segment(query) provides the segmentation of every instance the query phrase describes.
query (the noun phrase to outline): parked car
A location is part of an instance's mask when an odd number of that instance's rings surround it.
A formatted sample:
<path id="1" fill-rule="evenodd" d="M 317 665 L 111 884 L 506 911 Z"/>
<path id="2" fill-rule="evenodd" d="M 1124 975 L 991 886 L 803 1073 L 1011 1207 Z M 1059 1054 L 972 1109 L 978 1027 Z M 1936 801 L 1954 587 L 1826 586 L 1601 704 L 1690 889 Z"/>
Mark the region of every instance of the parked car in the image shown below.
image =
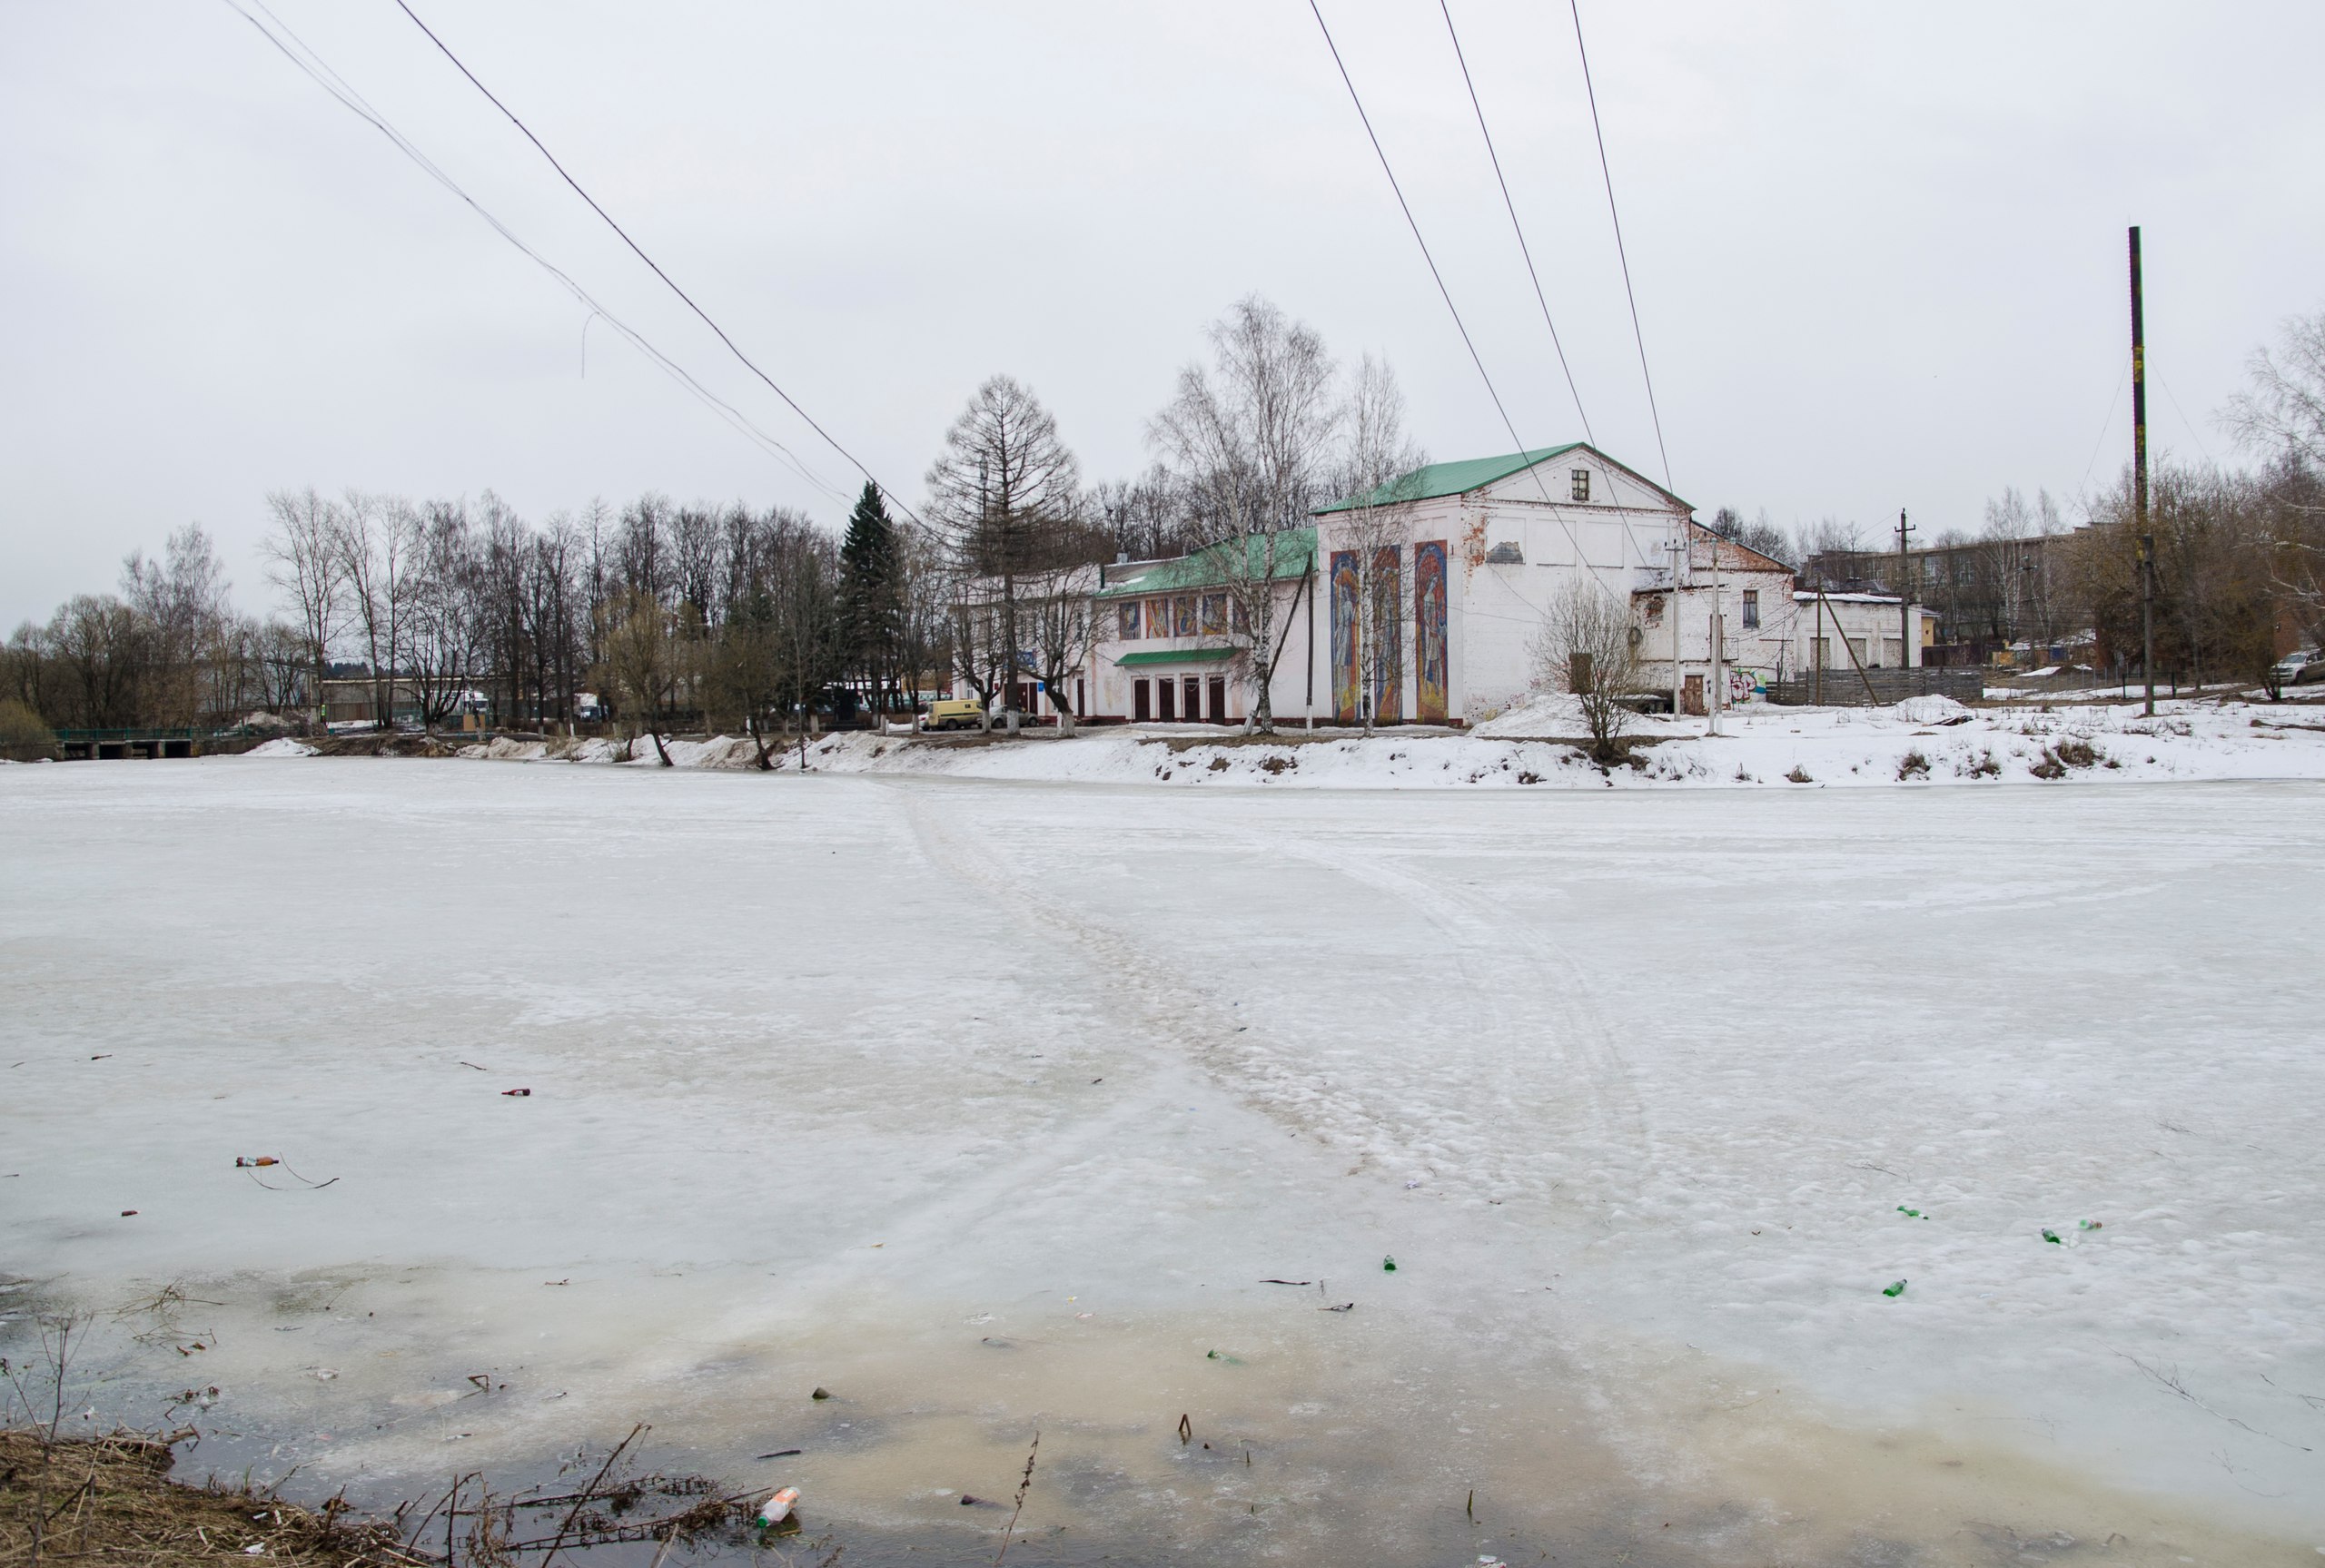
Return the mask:
<path id="1" fill-rule="evenodd" d="M 983 705 L 973 698 L 940 699 L 932 702 L 926 713 L 921 716 L 918 727 L 924 730 L 946 730 L 964 727 L 974 728 L 982 725 L 984 715 Z"/>
<path id="2" fill-rule="evenodd" d="M 2325 682 L 2325 653 L 2314 647 L 2294 651 L 2278 662 L 2273 672 L 2280 685 L 2288 685 Z"/>

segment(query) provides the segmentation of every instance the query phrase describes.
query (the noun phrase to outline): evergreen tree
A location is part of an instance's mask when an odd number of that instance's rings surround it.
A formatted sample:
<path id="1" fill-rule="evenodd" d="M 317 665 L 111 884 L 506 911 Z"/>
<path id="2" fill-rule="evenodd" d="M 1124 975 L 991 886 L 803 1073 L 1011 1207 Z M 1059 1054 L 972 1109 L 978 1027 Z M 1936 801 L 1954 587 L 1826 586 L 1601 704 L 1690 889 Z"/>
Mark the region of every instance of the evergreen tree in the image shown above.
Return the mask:
<path id="1" fill-rule="evenodd" d="M 896 532 L 877 488 L 868 480 L 851 515 L 841 550 L 840 595 L 845 654 L 851 674 L 863 680 L 876 712 L 885 712 L 884 698 L 895 677 L 904 606 Z"/>

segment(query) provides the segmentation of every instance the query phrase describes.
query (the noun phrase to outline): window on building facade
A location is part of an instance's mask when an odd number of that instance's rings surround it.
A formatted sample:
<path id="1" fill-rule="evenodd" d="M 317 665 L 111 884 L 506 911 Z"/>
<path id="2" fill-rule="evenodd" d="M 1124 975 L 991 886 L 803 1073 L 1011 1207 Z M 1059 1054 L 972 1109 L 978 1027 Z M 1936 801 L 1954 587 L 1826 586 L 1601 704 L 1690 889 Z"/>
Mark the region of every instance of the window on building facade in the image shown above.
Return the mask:
<path id="1" fill-rule="evenodd" d="M 1757 629 L 1761 626 L 1759 594 L 1757 590 L 1745 590 L 1742 595 L 1742 622 L 1745 629 Z"/>
<path id="2" fill-rule="evenodd" d="M 1196 635 L 1196 619 L 1195 598 L 1193 595 L 1181 595 L 1172 599 L 1172 636 L 1189 636 Z"/>
<path id="3" fill-rule="evenodd" d="M 1224 635 L 1227 629 L 1226 608 L 1226 596 L 1222 593 L 1202 595 L 1200 603 L 1200 630 L 1202 635 L 1208 636 Z"/>
<path id="4" fill-rule="evenodd" d="M 1141 608 L 1137 602 L 1127 602 L 1118 606 L 1119 637 L 1123 640 L 1136 640 L 1140 637 Z"/>
<path id="5" fill-rule="evenodd" d="M 1658 595 L 1647 597 L 1644 602 L 1644 622 L 1649 627 L 1660 626 L 1663 623 L 1665 612 L 1665 599 L 1663 596 Z"/>
<path id="6" fill-rule="evenodd" d="M 1250 630 L 1249 618 L 1245 605 L 1240 597 L 1232 601 L 1231 606 L 1231 617 L 1234 631 L 1240 635 L 1248 635 Z"/>
<path id="7" fill-rule="evenodd" d="M 1145 636 L 1150 637 L 1166 637 L 1171 635 L 1169 622 L 1167 600 L 1157 598 L 1145 601 Z"/>
<path id="8" fill-rule="evenodd" d="M 1588 502 L 1590 498 L 1590 471 L 1586 468 L 1575 468 L 1570 471 L 1570 490 L 1571 499 L 1577 502 Z"/>

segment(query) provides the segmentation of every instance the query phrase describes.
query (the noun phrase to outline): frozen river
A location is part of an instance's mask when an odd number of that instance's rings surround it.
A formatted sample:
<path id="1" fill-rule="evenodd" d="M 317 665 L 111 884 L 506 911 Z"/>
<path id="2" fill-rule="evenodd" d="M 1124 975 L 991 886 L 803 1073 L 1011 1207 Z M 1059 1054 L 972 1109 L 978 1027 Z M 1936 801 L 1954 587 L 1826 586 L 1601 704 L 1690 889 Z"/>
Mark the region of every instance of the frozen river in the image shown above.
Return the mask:
<path id="1" fill-rule="evenodd" d="M 810 1520 L 863 1533 L 849 1559 L 997 1534 L 1005 1499 L 1040 1429 L 1023 1561 L 1373 1563 L 2314 1563 L 2325 1544 L 2325 1076 L 2319 1050 L 2325 786 L 2300 784 L 1650 794 L 1209 792 L 460 763 L 228 760 L 0 768 L 0 1256 L 15 1356 L 37 1310 L 122 1308 L 175 1281 L 186 1302 L 100 1319 L 98 1418 L 163 1425 L 173 1391 L 215 1385 L 213 1452 L 392 1498 L 467 1466 L 521 1471 L 652 1421 L 658 1458 L 747 1484 L 797 1484 Z"/>

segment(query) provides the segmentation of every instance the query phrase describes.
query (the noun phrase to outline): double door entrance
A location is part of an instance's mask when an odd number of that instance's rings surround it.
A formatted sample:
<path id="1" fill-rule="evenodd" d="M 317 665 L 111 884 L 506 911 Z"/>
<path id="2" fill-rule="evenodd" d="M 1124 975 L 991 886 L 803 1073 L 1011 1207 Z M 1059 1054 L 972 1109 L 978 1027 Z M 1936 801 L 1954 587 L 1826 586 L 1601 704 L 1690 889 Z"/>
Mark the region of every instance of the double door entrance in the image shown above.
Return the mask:
<path id="1" fill-rule="evenodd" d="M 1162 676 L 1133 681 L 1133 722 L 1229 723 L 1226 677 L 1218 676 L 1206 677 L 1192 675 L 1182 676 Z"/>

